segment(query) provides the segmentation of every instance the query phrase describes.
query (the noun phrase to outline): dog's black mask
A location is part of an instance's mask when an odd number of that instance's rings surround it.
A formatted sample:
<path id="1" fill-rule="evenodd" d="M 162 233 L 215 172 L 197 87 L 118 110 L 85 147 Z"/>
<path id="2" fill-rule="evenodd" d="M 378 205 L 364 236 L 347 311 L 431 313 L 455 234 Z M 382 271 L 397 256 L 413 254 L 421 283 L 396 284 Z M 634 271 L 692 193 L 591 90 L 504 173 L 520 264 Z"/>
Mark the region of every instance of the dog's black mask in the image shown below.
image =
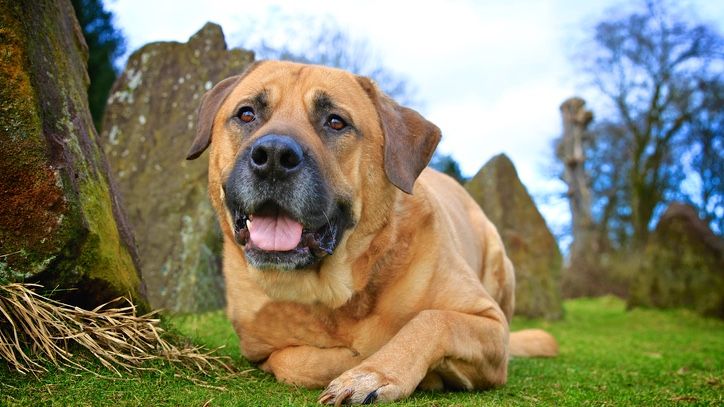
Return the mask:
<path id="1" fill-rule="evenodd" d="M 344 233 L 353 224 L 348 202 L 333 195 L 315 160 L 302 145 L 292 137 L 285 135 L 269 134 L 259 138 L 239 155 L 233 169 L 224 185 L 225 203 L 233 218 L 235 239 L 244 249 L 245 255 L 250 264 L 261 269 L 303 269 L 311 266 L 334 252 Z"/>

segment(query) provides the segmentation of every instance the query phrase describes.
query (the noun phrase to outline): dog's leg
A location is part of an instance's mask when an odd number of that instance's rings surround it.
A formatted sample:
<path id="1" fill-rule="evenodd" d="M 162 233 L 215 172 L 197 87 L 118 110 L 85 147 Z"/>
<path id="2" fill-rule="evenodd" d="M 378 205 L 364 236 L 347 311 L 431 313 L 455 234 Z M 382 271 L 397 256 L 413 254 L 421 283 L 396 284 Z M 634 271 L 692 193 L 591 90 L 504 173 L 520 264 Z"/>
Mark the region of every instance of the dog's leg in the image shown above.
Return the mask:
<path id="1" fill-rule="evenodd" d="M 362 357 L 351 349 L 343 347 L 327 348 L 319 348 L 311 346 L 291 346 L 273 352 L 261 366 L 263 370 L 274 374 L 277 380 L 289 384 L 312 388 L 322 388 L 330 383 L 330 381 L 345 371 L 362 362 Z"/>
<path id="2" fill-rule="evenodd" d="M 322 403 L 337 404 L 344 402 L 367 403 L 375 400 L 390 401 L 405 397 L 412 393 L 429 371 L 439 368 L 441 372 L 449 373 L 451 369 L 466 377 L 458 377 L 458 382 L 467 383 L 466 387 L 483 388 L 504 384 L 507 376 L 508 344 L 508 325 L 505 317 L 497 305 L 491 305 L 488 309 L 475 315 L 443 310 L 424 310 L 413 318 L 383 347 L 359 365 L 347 371 L 330 383 L 318 400 Z M 455 364 L 465 368 L 456 370 Z"/>

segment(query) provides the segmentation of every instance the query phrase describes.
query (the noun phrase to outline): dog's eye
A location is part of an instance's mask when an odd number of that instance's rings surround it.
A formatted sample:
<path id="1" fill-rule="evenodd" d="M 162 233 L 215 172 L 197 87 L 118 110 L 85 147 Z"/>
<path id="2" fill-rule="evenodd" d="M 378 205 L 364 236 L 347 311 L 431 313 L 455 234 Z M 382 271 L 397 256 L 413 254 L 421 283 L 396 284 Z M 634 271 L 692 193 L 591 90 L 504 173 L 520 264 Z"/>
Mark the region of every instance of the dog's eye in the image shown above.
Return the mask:
<path id="1" fill-rule="evenodd" d="M 331 114 L 327 119 L 326 126 L 327 126 L 332 129 L 338 131 L 343 130 L 346 126 L 347 128 L 347 123 L 340 117 L 337 115 Z"/>
<path id="2" fill-rule="evenodd" d="M 237 114 L 237 116 L 241 121 L 245 123 L 249 123 L 255 120 L 256 116 L 254 110 L 250 107 L 246 106 L 241 108 L 240 108 Z"/>

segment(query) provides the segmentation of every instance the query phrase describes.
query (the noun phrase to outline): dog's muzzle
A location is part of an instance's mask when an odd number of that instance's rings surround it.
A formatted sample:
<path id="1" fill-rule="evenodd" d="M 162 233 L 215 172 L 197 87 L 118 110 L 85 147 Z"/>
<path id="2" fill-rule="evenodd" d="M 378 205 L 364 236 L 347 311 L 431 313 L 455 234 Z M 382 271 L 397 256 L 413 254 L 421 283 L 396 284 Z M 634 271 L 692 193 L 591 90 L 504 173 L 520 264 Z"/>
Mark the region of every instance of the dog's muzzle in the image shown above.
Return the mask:
<path id="1" fill-rule="evenodd" d="M 347 202 L 334 196 L 321 174 L 315 161 L 292 136 L 270 134 L 259 138 L 239 156 L 232 172 L 224 185 L 227 208 L 232 216 L 235 240 L 243 247 L 247 260 L 256 268 L 295 269 L 305 268 L 333 253 L 345 230 L 352 225 L 349 206 Z"/>

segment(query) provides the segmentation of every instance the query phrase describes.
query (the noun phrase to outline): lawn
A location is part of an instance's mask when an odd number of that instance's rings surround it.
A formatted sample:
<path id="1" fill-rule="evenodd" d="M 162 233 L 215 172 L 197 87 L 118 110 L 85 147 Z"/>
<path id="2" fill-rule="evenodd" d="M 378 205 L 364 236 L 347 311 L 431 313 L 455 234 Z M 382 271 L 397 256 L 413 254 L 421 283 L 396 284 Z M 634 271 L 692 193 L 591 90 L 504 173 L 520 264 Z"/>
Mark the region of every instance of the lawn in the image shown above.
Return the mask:
<path id="1" fill-rule="evenodd" d="M 508 385 L 495 390 L 480 392 L 436 393 L 419 392 L 399 404 L 414 406 L 555 405 L 724 405 L 724 322 L 700 317 L 684 310 L 663 311 L 638 309 L 626 312 L 623 301 L 611 297 L 572 300 L 565 303 L 566 319 L 556 322 L 516 319 L 513 328 L 540 327 L 552 332 L 560 341 L 561 355 L 553 359 L 513 359 L 510 364 Z M 203 375 L 188 369 L 161 364 L 148 365 L 154 370 L 101 379 L 92 373 L 53 369 L 38 379 L 9 371 L 6 366 L 0 364 L 0 405 L 115 406 L 157 405 L 184 406 L 288 406 L 314 405 L 319 392 L 296 388 L 277 383 L 270 376 L 255 369 L 241 358 L 234 332 L 221 311 L 200 315 L 172 317 L 167 323 L 194 342 L 212 347 L 225 346 L 220 352 L 231 357 L 240 373 L 219 372 Z M 113 375 L 90 361 L 87 367 L 103 376 Z"/>

